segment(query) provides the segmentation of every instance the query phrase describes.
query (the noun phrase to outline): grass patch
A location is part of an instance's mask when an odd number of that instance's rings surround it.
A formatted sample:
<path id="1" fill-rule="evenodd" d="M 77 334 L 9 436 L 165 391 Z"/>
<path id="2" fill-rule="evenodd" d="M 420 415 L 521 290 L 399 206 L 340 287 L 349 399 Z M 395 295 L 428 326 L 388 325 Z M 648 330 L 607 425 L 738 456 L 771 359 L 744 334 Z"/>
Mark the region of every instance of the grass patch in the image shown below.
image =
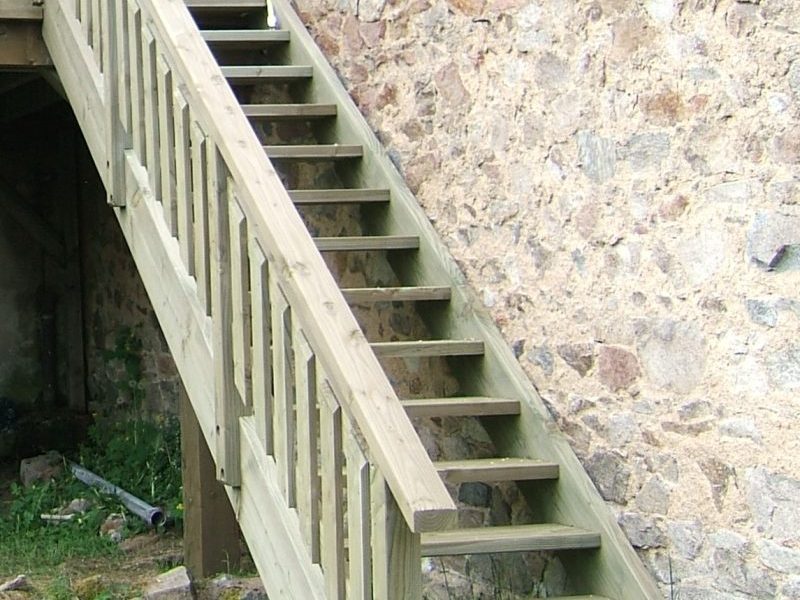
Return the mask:
<path id="1" fill-rule="evenodd" d="M 58 479 L 24 488 L 18 484 L 12 484 L 10 497 L 0 509 L 0 579 L 24 573 L 30 576 L 47 575 L 51 589 L 43 590 L 46 599 L 74 598 L 74 593 L 69 591 L 70 579 L 60 575 L 60 566 L 77 561 L 100 559 L 110 566 L 123 557 L 118 545 L 99 535 L 100 526 L 110 513 L 127 513 L 118 498 L 104 494 L 81 483 L 66 469 Z M 179 424 L 175 418 L 158 422 L 133 421 L 108 423 L 92 428 L 89 441 L 72 459 L 112 482 L 152 504 L 163 507 L 178 523 L 182 520 Z M 76 498 L 88 499 L 92 503 L 89 511 L 67 522 L 49 523 L 41 519 L 41 514 L 53 514 Z M 126 537 L 147 530 L 146 525 L 133 515 L 127 515 Z M 105 596 L 96 597 L 123 597 L 123 595 Z"/>

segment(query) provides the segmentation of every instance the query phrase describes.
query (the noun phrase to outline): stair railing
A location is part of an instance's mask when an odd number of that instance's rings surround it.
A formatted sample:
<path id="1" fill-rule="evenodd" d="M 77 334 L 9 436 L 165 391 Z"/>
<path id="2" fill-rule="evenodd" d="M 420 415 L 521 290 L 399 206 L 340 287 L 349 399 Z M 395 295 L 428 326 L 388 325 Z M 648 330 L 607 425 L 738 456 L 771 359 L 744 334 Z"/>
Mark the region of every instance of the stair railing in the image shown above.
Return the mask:
<path id="1" fill-rule="evenodd" d="M 102 174 L 112 204 L 122 209 L 132 196 L 130 170 L 145 168 L 151 195 L 160 202 L 165 224 L 178 243 L 182 264 L 196 281 L 198 298 L 210 319 L 214 373 L 214 439 L 210 445 L 218 468 L 218 478 L 230 486 L 246 486 L 253 469 L 265 469 L 261 462 L 240 461 L 242 437 L 254 436 L 271 472 L 275 472 L 286 508 L 295 509 L 310 560 L 321 567 L 326 597 L 420 598 L 420 533 L 449 525 L 456 508 L 414 431 L 407 416 L 195 24 L 181 0 L 49 0 L 45 10 L 62 10 L 86 45 L 103 80 L 106 168 Z M 245 537 L 265 535 L 269 532 L 245 531 Z M 197 412 L 210 410 L 191 398 Z"/>

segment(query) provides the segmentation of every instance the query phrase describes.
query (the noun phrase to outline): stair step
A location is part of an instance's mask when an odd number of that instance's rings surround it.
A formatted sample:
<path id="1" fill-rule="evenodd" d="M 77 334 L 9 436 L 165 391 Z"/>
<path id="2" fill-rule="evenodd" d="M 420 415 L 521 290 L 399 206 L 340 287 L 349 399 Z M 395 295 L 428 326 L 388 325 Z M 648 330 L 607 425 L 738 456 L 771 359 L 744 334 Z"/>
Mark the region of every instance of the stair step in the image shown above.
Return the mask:
<path id="1" fill-rule="evenodd" d="M 252 29 L 215 29 L 201 31 L 201 35 L 207 44 L 218 46 L 235 46 L 248 48 L 255 47 L 261 47 L 265 45 L 272 44 L 287 43 L 290 39 L 290 33 L 286 30 Z"/>
<path id="2" fill-rule="evenodd" d="M 389 202 L 390 198 L 390 193 L 388 189 L 329 189 L 325 190 L 295 190 L 289 191 L 289 195 L 295 204 L 333 204 L 340 203 L 344 204 L 359 203 L 382 203 Z"/>
<path id="3" fill-rule="evenodd" d="M 440 461 L 434 463 L 442 479 L 448 483 L 480 482 L 487 483 L 510 481 L 550 480 L 559 478 L 559 464 L 524 458 L 490 458 L 488 459 L 476 459 L 453 461 Z"/>
<path id="4" fill-rule="evenodd" d="M 245 115 L 251 119 L 285 120 L 296 119 L 306 119 L 330 117 L 336 116 L 337 112 L 337 108 L 335 104 L 247 104 L 242 106 Z"/>
<path id="5" fill-rule="evenodd" d="M 482 341 L 468 340 L 431 340 L 427 341 L 413 341 L 377 342 L 371 343 L 371 347 L 377 356 L 382 357 L 394 358 L 403 357 L 407 358 L 445 356 L 478 356 L 484 354 L 484 345 Z"/>
<path id="6" fill-rule="evenodd" d="M 222 73 L 230 83 L 234 85 L 254 84 L 266 81 L 279 82 L 285 82 L 295 80 L 312 78 L 313 70 L 311 66 L 277 65 L 261 65 L 257 66 L 221 66 Z"/>
<path id="7" fill-rule="evenodd" d="M 270 158 L 275 159 L 318 160 L 346 159 L 363 157 L 363 147 L 359 145 L 335 144 L 316 145 L 308 144 L 300 145 L 268 145 L 263 147 Z"/>
<path id="8" fill-rule="evenodd" d="M 416 236 L 358 236 L 350 237 L 342 236 L 340 237 L 322 237 L 314 238 L 317 247 L 320 252 L 333 251 L 371 251 L 417 249 L 419 246 L 419 238 Z"/>
<path id="9" fill-rule="evenodd" d="M 448 398 L 413 399 L 402 400 L 402 404 L 410 417 L 438 417 L 450 416 L 457 417 L 504 416 L 520 414 L 520 402 L 516 400 L 488 397 L 450 397 Z"/>
<path id="10" fill-rule="evenodd" d="M 386 287 L 364 288 L 346 288 L 341 290 L 348 301 L 354 303 L 363 303 L 387 301 L 426 301 L 449 300 L 451 296 L 451 288 L 446 286 L 421 286 L 417 287 Z"/>
<path id="11" fill-rule="evenodd" d="M 237 0 L 233 1 L 217 0 L 185 0 L 186 6 L 192 10 L 208 10 L 241 11 L 245 10 L 249 11 L 266 10 L 265 0 Z"/>
<path id="12" fill-rule="evenodd" d="M 601 596 L 595 595 L 580 595 L 576 596 L 562 597 L 564 596 L 556 597 L 549 597 L 549 600 L 610 600 L 609 598 Z"/>
<path id="13" fill-rule="evenodd" d="M 526 525 L 462 529 L 422 534 L 422 556 L 441 556 L 506 552 L 587 549 L 600 547 L 600 533 L 557 524 Z"/>

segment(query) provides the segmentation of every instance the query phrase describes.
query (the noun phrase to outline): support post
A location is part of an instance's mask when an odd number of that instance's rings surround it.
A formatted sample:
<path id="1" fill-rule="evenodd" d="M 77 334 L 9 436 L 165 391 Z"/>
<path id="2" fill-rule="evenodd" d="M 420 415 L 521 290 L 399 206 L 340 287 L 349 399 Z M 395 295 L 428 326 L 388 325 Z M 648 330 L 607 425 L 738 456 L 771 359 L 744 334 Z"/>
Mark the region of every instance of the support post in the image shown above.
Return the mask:
<path id="1" fill-rule="evenodd" d="M 181 385 L 180 400 L 180 410 L 184 512 L 184 542 L 185 564 L 195 577 L 206 577 L 221 572 L 229 572 L 238 568 L 241 558 L 241 552 L 237 520 L 222 483 L 217 481 L 215 465 L 187 394 Z"/>

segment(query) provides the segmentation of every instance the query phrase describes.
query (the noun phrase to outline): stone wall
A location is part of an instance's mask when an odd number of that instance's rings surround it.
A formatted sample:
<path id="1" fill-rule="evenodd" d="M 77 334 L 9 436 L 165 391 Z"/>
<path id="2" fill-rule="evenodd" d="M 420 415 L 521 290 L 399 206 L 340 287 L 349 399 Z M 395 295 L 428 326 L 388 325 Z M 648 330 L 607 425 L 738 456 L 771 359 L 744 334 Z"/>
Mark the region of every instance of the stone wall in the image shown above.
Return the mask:
<path id="1" fill-rule="evenodd" d="M 90 411 L 97 417 L 120 418 L 124 413 L 151 416 L 177 415 L 180 382 L 175 365 L 142 282 L 113 211 L 106 203 L 106 195 L 86 148 L 80 156 L 80 175 L 81 237 L 87 379 Z"/>
<path id="2" fill-rule="evenodd" d="M 670 598 L 800 598 L 800 344 L 798 340 L 800 264 L 800 5 L 793 0 L 647 0 L 635 3 L 618 0 L 532 2 L 524 0 L 297 0 L 303 18 L 359 104 L 510 343 L 634 545 Z"/>

